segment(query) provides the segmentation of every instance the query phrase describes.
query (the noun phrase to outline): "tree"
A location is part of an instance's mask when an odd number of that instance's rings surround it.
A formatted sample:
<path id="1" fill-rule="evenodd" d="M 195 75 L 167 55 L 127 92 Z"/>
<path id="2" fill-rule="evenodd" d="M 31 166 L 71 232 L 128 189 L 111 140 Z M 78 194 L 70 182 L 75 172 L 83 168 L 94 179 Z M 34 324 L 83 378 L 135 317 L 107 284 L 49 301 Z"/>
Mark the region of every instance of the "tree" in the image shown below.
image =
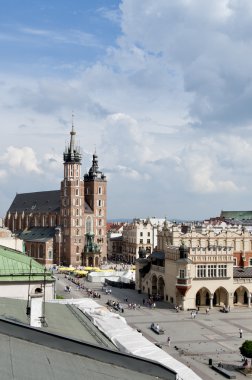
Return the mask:
<path id="1" fill-rule="evenodd" d="M 249 360 L 246 361 L 246 366 L 251 367 L 252 351 L 252 341 L 246 340 L 239 349 L 241 354 L 242 355 Z"/>

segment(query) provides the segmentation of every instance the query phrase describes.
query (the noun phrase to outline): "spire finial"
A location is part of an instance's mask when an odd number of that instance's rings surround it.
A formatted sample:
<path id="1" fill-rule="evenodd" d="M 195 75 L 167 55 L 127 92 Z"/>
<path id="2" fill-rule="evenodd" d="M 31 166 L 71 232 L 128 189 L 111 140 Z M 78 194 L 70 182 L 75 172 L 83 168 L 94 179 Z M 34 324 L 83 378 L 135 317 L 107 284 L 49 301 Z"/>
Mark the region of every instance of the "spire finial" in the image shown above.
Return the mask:
<path id="1" fill-rule="evenodd" d="M 72 130 L 74 130 L 74 115 L 75 117 L 74 112 L 72 109 Z"/>

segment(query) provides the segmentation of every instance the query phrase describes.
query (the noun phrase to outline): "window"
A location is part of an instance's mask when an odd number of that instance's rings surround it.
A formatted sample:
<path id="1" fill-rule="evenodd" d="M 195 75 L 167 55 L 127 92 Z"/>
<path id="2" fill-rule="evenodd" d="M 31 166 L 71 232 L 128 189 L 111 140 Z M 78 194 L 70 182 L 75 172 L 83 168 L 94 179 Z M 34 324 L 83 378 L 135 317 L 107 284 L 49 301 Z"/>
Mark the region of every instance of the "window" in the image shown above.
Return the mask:
<path id="1" fill-rule="evenodd" d="M 184 269 L 180 269 L 179 272 L 179 278 L 184 279 L 185 277 L 185 270 Z"/>
<path id="2" fill-rule="evenodd" d="M 206 265 L 198 265 L 197 268 L 197 276 L 198 278 L 202 278 L 206 277 Z"/>
<path id="3" fill-rule="evenodd" d="M 252 266 L 252 257 L 250 257 L 249 260 L 249 266 Z"/>
<path id="4" fill-rule="evenodd" d="M 140 232 L 140 236 L 142 237 L 143 236 L 143 232 Z"/>
<path id="5" fill-rule="evenodd" d="M 79 209 L 76 209 L 76 214 L 78 217 L 79 213 Z"/>
<path id="6" fill-rule="evenodd" d="M 236 266 L 237 266 L 237 258 L 233 258 L 233 265 Z"/>
<path id="7" fill-rule="evenodd" d="M 147 244 L 150 244 L 150 239 L 147 239 Z"/>
<path id="8" fill-rule="evenodd" d="M 218 277 L 227 277 L 227 265 L 225 264 L 222 264 L 218 265 Z"/>
<path id="9" fill-rule="evenodd" d="M 79 189 L 76 189 L 75 193 L 78 197 L 79 193 Z"/>
<path id="10" fill-rule="evenodd" d="M 97 202 L 98 207 L 102 207 L 102 200 L 99 199 Z"/>
<path id="11" fill-rule="evenodd" d="M 92 225 L 92 221 L 91 217 L 87 217 L 86 222 L 86 231 L 84 232 L 89 233 L 91 233 L 93 230 Z"/>
<path id="12" fill-rule="evenodd" d="M 208 277 L 217 277 L 217 265 L 215 264 L 211 264 L 213 265 L 209 265 L 208 268 Z"/>
<path id="13" fill-rule="evenodd" d="M 52 250 L 49 250 L 48 253 L 48 259 L 51 260 L 53 259 L 53 254 Z"/>
<path id="14" fill-rule="evenodd" d="M 102 187 L 98 187 L 98 194 L 100 194 L 101 196 L 102 192 Z"/>
<path id="15" fill-rule="evenodd" d="M 143 239 L 140 239 L 140 244 L 143 244 Z"/>
<path id="16" fill-rule="evenodd" d="M 43 258 L 43 245 L 40 245 L 39 248 L 39 258 Z"/>

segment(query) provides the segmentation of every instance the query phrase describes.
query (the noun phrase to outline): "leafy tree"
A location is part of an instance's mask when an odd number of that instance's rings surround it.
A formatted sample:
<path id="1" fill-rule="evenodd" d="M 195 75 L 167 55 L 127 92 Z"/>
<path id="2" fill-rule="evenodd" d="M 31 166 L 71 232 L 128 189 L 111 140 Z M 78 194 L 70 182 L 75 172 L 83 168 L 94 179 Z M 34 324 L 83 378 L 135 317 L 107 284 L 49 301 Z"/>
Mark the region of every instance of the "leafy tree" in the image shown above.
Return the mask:
<path id="1" fill-rule="evenodd" d="M 252 352 L 252 341 L 246 340 L 239 349 L 242 356 L 243 355 L 246 358 L 251 360 L 247 360 L 247 365 L 251 366 Z"/>

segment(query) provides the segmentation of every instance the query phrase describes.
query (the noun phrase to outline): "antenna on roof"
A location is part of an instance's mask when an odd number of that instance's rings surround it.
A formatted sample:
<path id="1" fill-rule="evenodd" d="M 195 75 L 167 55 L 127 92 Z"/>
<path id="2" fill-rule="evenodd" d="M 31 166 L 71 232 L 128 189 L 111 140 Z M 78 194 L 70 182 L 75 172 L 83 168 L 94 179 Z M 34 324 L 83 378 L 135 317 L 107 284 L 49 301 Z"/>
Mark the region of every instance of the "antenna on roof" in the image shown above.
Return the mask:
<path id="1" fill-rule="evenodd" d="M 30 262 L 29 274 L 28 285 L 28 295 L 27 299 L 26 314 L 29 318 L 30 316 L 31 311 L 30 300 L 30 292 L 31 276 L 32 263 L 32 259 L 31 257 Z"/>

